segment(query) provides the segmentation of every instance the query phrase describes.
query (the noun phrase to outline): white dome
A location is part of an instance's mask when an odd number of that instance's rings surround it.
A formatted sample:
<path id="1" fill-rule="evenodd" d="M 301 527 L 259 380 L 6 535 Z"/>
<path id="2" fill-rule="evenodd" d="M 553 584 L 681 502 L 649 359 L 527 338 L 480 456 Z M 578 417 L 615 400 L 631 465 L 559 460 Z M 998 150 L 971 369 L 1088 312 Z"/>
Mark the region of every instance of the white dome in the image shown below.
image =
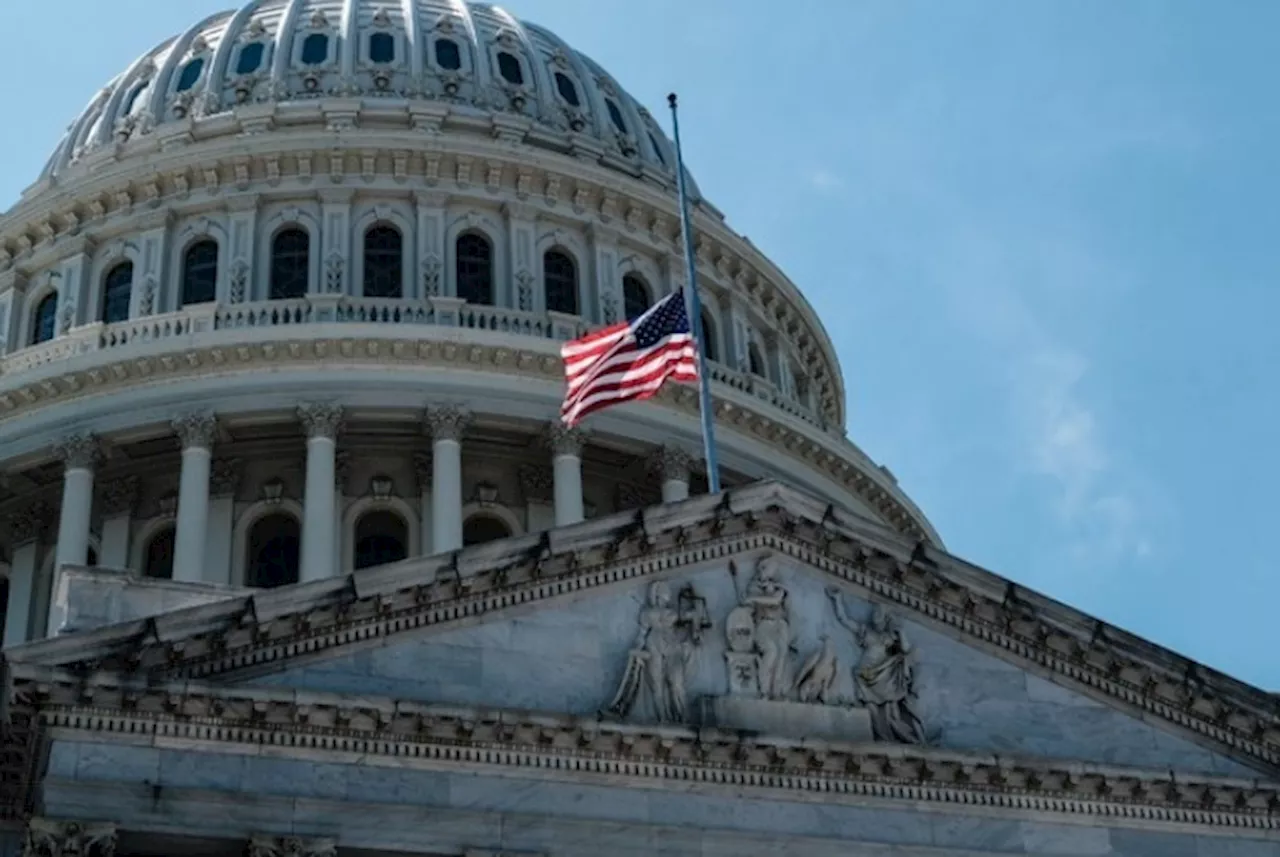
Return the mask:
<path id="1" fill-rule="evenodd" d="M 237 11 L 219 12 L 142 56 L 95 97 L 56 149 L 41 178 L 55 181 L 88 155 L 103 148 L 138 141 L 176 125 L 188 125 L 199 139 L 241 130 L 218 120 L 234 112 L 253 112 L 260 105 L 302 105 L 318 99 L 351 98 L 413 113 L 416 106 L 435 105 L 427 114 L 439 124 L 467 125 L 503 138 L 591 158 L 622 171 L 666 183 L 674 180 L 675 148 L 646 109 L 597 64 L 545 29 L 519 20 L 499 7 L 452 0 L 253 0 Z M 698 198 L 696 186 L 690 181 L 690 194 Z"/>

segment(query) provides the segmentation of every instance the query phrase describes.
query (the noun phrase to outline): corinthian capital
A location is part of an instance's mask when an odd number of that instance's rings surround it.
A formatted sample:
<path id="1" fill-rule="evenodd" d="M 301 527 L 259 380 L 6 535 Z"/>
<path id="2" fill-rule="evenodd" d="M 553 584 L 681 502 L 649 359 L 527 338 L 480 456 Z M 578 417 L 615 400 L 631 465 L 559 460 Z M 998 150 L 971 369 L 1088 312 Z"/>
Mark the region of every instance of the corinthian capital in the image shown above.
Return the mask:
<path id="1" fill-rule="evenodd" d="M 335 439 L 341 426 L 343 411 L 340 406 L 330 403 L 305 403 L 298 406 L 297 412 L 308 438 L 324 438 Z"/>
<path id="2" fill-rule="evenodd" d="M 565 455 L 580 456 L 586 439 L 586 434 L 579 428 L 566 426 L 561 422 L 555 421 L 548 424 L 545 437 L 545 441 L 547 446 L 555 456 Z"/>
<path id="3" fill-rule="evenodd" d="M 10 517 L 9 526 L 12 545 L 16 547 L 38 539 L 49 525 L 53 518 L 51 508 L 41 500 L 25 505 Z"/>
<path id="4" fill-rule="evenodd" d="M 184 450 L 192 447 L 207 449 L 212 446 L 216 435 L 217 425 L 215 416 L 207 411 L 183 415 L 173 420 L 171 425 L 175 433 L 179 438 Z"/>
<path id="5" fill-rule="evenodd" d="M 100 501 L 102 514 L 107 518 L 131 513 L 138 500 L 140 484 L 137 476 L 126 476 L 106 483 L 102 488 Z"/>
<path id="6" fill-rule="evenodd" d="M 54 444 L 54 453 L 64 464 L 67 469 L 85 469 L 92 468 L 100 457 L 100 447 L 97 437 L 88 433 L 69 435 Z"/>
<path id="7" fill-rule="evenodd" d="M 76 821 L 53 820 L 36 817 L 29 820 L 22 853 L 24 857 L 114 857 L 117 838 L 116 828 L 113 823 L 103 822 L 84 823 Z"/>
<path id="8" fill-rule="evenodd" d="M 429 408 L 426 415 L 427 426 L 433 440 L 445 440 L 460 441 L 472 418 L 470 412 L 459 406 L 448 405 Z"/>
<path id="9" fill-rule="evenodd" d="M 685 482 L 689 481 L 695 460 L 693 456 L 680 447 L 669 445 L 662 447 L 654 453 L 650 460 L 651 471 L 660 477 L 663 482 L 677 480 Z"/>

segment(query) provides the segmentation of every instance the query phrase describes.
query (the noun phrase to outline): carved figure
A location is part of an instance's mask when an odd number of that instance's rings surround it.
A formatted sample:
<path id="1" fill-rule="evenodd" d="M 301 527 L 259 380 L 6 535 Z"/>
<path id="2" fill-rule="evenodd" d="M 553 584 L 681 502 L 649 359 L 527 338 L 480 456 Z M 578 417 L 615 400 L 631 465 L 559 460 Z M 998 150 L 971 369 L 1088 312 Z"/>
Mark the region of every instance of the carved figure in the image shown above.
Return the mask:
<path id="1" fill-rule="evenodd" d="M 658 580 L 651 585 L 646 603 L 639 616 L 639 634 L 629 656 L 624 675 L 609 709 L 614 714 L 625 717 L 632 710 L 642 689 L 647 690 L 655 717 L 660 722 L 682 722 L 688 717 L 685 683 L 688 667 L 703 630 L 709 626 L 703 601 L 689 585 L 681 590 L 678 604 L 673 602 L 669 584 Z"/>
<path id="2" fill-rule="evenodd" d="M 923 744 L 927 741 L 922 722 L 915 709 L 916 695 L 914 680 L 914 651 L 894 618 L 881 606 L 874 607 L 869 622 L 859 623 L 848 616 L 840 593 L 834 589 L 827 589 L 838 622 L 852 633 L 862 652 L 853 675 L 858 702 L 867 706 L 872 716 L 872 727 L 875 739 L 912 744 Z"/>
<path id="3" fill-rule="evenodd" d="M 755 573 L 748 585 L 742 600 L 743 605 L 751 608 L 755 624 L 754 642 L 757 654 L 759 691 L 766 699 L 784 699 L 791 688 L 788 678 L 791 637 L 788 596 L 787 591 L 779 579 L 775 563 L 771 557 L 763 557 L 758 561 Z"/>
<path id="4" fill-rule="evenodd" d="M 838 665 L 834 647 L 828 635 L 822 634 L 820 638 L 820 648 L 806 660 L 797 674 L 795 684 L 796 695 L 799 702 L 826 704 L 828 694 L 834 683 L 838 673 Z"/>

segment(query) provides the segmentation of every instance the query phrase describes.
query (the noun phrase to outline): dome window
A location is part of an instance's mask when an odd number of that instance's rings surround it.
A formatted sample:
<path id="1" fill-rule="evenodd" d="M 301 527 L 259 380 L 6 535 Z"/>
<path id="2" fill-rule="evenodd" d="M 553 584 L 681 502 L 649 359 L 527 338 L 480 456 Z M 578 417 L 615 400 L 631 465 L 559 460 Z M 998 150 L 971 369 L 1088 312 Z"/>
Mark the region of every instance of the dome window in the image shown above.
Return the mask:
<path id="1" fill-rule="evenodd" d="M 580 100 L 575 82 L 562 72 L 556 72 L 554 76 L 557 90 L 562 99 L 568 104 L 573 107 L 580 107 Z"/>
<path id="2" fill-rule="evenodd" d="M 470 303 L 488 305 L 493 305 L 493 252 L 491 243 L 482 235 L 475 233 L 468 233 L 459 237 L 456 243 L 456 274 L 457 296 Z"/>
<path id="3" fill-rule="evenodd" d="M 186 306 L 213 302 L 216 297 L 216 289 L 218 262 L 218 245 L 213 240 L 202 240 L 190 246 L 184 257 L 181 305 Z"/>
<path id="4" fill-rule="evenodd" d="M 109 324 L 125 321 L 129 318 L 133 272 L 132 262 L 122 262 L 111 269 L 104 281 L 100 317 L 101 322 Z"/>
<path id="5" fill-rule="evenodd" d="M 175 91 L 179 93 L 192 89 L 200 79 L 205 62 L 203 58 L 198 58 L 191 61 L 183 68 Z"/>
<path id="6" fill-rule="evenodd" d="M 264 58 L 265 46 L 260 42 L 252 42 L 243 46 L 240 50 L 235 71 L 239 75 L 247 75 L 256 72 L 260 67 Z"/>
<path id="7" fill-rule="evenodd" d="M 355 526 L 355 544 L 354 571 L 401 561 L 408 557 L 408 528 L 403 518 L 394 512 L 386 510 L 370 511 L 360 517 Z"/>
<path id="8" fill-rule="evenodd" d="M 245 584 L 250 587 L 273 588 L 298 582 L 300 565 L 300 525 L 293 516 L 283 513 L 275 513 L 264 516 L 254 523 L 249 533 L 245 573 Z"/>
<path id="9" fill-rule="evenodd" d="M 301 63 L 313 66 L 323 64 L 328 60 L 329 50 L 329 37 L 321 33 L 314 33 L 307 36 L 303 42 L 301 54 Z"/>
<path id="10" fill-rule="evenodd" d="M 369 57 L 371 62 L 378 64 L 389 64 L 395 61 L 395 39 L 391 34 L 379 32 L 371 35 L 369 41 Z"/>
<path id="11" fill-rule="evenodd" d="M 623 277 L 623 294 L 624 312 L 627 320 L 635 319 L 644 313 L 651 305 L 651 294 L 648 286 L 642 278 L 635 274 L 628 274 Z"/>
<path id="12" fill-rule="evenodd" d="M 139 98 L 148 87 L 150 81 L 144 81 L 135 86 L 128 96 L 124 104 L 121 115 L 126 116 L 131 115 L 137 103 Z"/>
<path id="13" fill-rule="evenodd" d="M 176 535 L 175 527 L 166 527 L 151 538 L 145 551 L 143 573 L 148 578 L 169 580 L 173 577 Z"/>
<path id="14" fill-rule="evenodd" d="M 703 354 L 708 361 L 718 361 L 718 351 L 714 334 L 714 325 L 708 312 L 704 309 L 701 314 L 700 344 Z"/>
<path id="15" fill-rule="evenodd" d="M 437 39 L 434 44 L 434 50 L 436 63 L 442 70 L 457 71 L 462 67 L 460 48 L 457 43 L 450 39 Z"/>
<path id="16" fill-rule="evenodd" d="M 543 270 L 546 307 L 548 311 L 573 315 L 578 315 L 578 287 L 576 269 L 573 259 L 565 252 L 557 249 L 547 251 L 543 258 Z"/>
<path id="17" fill-rule="evenodd" d="M 301 229 L 291 228 L 278 233 L 272 244 L 269 295 L 270 300 L 294 299 L 304 297 L 307 293 L 310 276 L 309 259 L 309 235 Z"/>
<path id="18" fill-rule="evenodd" d="M 32 331 L 29 344 L 35 345 L 52 340 L 56 333 L 57 309 L 57 292 L 50 292 L 37 305 L 32 317 Z"/>
<path id="19" fill-rule="evenodd" d="M 520 60 L 510 52 L 502 51 L 497 54 L 498 69 L 505 82 L 515 86 L 522 86 L 524 82 L 523 70 Z"/>
<path id="20" fill-rule="evenodd" d="M 760 350 L 757 344 L 753 342 L 748 345 L 748 365 L 750 373 L 762 378 L 766 378 L 765 364 Z"/>
<path id="21" fill-rule="evenodd" d="M 629 133 L 626 124 L 618 106 L 612 99 L 607 99 L 606 102 L 607 111 L 613 124 L 619 133 L 625 135 Z"/>
<path id="22" fill-rule="evenodd" d="M 403 240 L 401 234 L 396 228 L 386 225 L 378 225 L 371 228 L 365 233 L 363 263 L 363 296 L 375 298 L 403 298 Z"/>
<path id="23" fill-rule="evenodd" d="M 651 133 L 649 139 L 654 152 L 659 161 L 664 166 L 668 165 L 663 154 L 662 149 L 657 140 Z"/>

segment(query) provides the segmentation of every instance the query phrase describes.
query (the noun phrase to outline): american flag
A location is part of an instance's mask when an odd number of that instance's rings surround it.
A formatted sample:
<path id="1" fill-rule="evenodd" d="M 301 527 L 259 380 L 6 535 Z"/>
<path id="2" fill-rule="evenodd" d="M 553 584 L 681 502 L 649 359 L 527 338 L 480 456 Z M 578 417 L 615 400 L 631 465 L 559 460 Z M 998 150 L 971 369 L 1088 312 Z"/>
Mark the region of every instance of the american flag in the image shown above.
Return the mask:
<path id="1" fill-rule="evenodd" d="M 683 382 L 695 382 L 699 379 L 697 346 L 691 333 L 682 290 L 678 290 L 656 304 L 635 320 L 610 326 L 567 343 L 560 349 L 565 365 L 567 389 L 561 412 L 562 421 L 571 427 L 594 411 L 622 402 L 645 399 L 654 395 L 668 379 Z"/>

